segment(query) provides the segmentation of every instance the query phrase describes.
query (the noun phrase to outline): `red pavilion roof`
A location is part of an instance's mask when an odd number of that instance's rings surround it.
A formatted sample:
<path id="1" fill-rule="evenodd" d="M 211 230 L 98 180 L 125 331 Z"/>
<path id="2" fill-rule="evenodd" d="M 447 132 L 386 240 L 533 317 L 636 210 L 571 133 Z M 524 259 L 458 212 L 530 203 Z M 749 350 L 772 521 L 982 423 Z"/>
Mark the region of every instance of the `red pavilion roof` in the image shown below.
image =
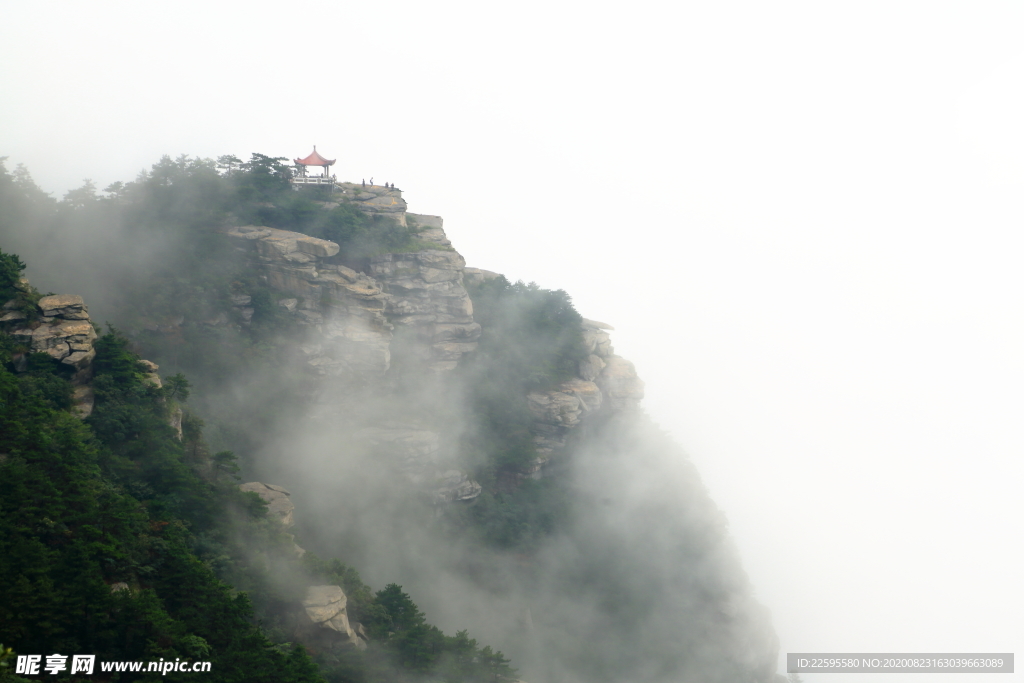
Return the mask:
<path id="1" fill-rule="evenodd" d="M 315 145 L 313 152 L 305 158 L 301 159 L 293 159 L 294 164 L 309 166 L 329 166 L 334 164 L 336 160 L 329 160 L 320 155 L 316 150 Z"/>

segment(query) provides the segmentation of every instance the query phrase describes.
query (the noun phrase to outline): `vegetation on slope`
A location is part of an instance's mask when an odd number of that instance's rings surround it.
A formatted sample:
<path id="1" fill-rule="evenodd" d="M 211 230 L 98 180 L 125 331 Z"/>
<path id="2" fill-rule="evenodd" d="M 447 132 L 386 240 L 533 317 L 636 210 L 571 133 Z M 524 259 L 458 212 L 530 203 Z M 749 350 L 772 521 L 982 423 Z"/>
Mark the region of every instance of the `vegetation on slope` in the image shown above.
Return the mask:
<path id="1" fill-rule="evenodd" d="M 146 378 L 146 370 L 124 336 L 113 330 L 95 342 L 95 411 L 84 422 L 69 414 L 71 387 L 56 362 L 45 354 L 30 355 L 28 372 L 15 373 L 12 354 L 25 351 L 8 334 L 0 334 L 0 506 L 0 640 L 22 653 L 95 654 L 100 661 L 180 659 L 212 661 L 211 681 L 386 681 L 428 675 L 448 681 L 479 681 L 510 677 L 509 661 L 460 633 L 450 638 L 428 624 L 409 597 L 394 585 L 372 595 L 356 573 L 337 561 L 295 560 L 291 537 L 266 514 L 266 505 L 256 494 L 239 492 L 232 453 L 209 454 L 198 418 L 186 412 L 181 439 L 170 423 L 171 414 L 188 395 L 188 381 L 178 375 L 159 388 Z M 283 642 L 286 606 L 294 605 L 311 582 L 337 582 L 353 595 L 353 617 L 363 619 L 373 638 L 368 652 L 322 652 L 313 660 L 301 646 Z M 17 257 L 0 252 L 0 291 L 12 285 L 23 267 Z M 273 579 L 282 570 L 295 578 L 285 585 Z M 124 675 L 120 680 L 146 680 L 146 676 Z"/>
<path id="2" fill-rule="evenodd" d="M 228 222 L 264 224 L 333 239 L 351 259 L 386 250 L 401 250 L 413 244 L 413 233 L 373 220 L 349 203 L 328 209 L 317 203 L 324 189 L 312 187 L 298 193 L 287 183 L 290 172 L 279 160 L 255 153 L 247 163 L 231 157 L 212 160 L 165 157 L 131 183 L 114 183 L 100 196 L 89 182 L 56 203 L 39 191 L 23 168 L 0 174 L 0 197 L 10 197 L 12 211 L 0 212 L 0 225 L 12 215 L 34 220 L 38 230 L 81 251 L 83 262 L 100 264 L 114 320 L 163 368 L 187 373 L 194 383 L 194 404 L 208 422 L 206 433 L 218 450 L 232 450 L 244 458 L 304 411 L 309 384 L 291 362 L 298 340 L 277 300 L 281 295 L 261 282 L 218 230 Z M 567 294 L 500 278 L 468 288 L 483 332 L 477 353 L 464 361 L 451 381 L 453 394 L 461 392 L 470 411 L 461 451 L 474 454 L 468 465 L 487 490 L 468 510 L 452 510 L 454 528 L 498 547 L 528 546 L 549 533 L 563 515 L 565 493 L 556 482 L 529 482 L 508 486 L 536 458 L 526 392 L 550 387 L 574 375 L 578 361 L 585 356 L 579 325 L 580 318 Z M 230 297 L 243 293 L 251 296 L 252 319 L 244 326 Z M 399 339 L 395 339 L 393 359 L 400 365 Z M 443 425 L 443 416 L 427 417 Z"/>

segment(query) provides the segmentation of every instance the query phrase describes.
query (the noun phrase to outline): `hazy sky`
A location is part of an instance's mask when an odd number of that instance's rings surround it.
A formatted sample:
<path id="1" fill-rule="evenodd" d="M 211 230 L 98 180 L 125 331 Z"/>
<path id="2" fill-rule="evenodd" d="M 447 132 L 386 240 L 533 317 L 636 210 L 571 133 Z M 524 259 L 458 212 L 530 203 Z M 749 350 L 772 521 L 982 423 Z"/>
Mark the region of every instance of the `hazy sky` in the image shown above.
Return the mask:
<path id="1" fill-rule="evenodd" d="M 1024 441 L 1024 203 L 1024 5 L 1018 2 L 521 2 L 511 3 L 27 2 L 0 1 L 0 155 L 27 166 L 44 189 L 59 196 L 88 176 L 100 187 L 133 177 L 164 154 L 305 156 L 315 143 L 342 179 L 396 182 L 414 212 L 444 215 L 448 235 L 470 264 L 571 292 L 582 315 L 616 325 L 613 341 L 648 383 L 647 410 L 687 448 L 730 521 L 758 596 L 771 610 L 785 651 L 1024 651 L 1021 520 Z M 807 676 L 806 681 L 849 681 L 849 676 Z M 967 683 L 976 676 L 937 677 Z"/>

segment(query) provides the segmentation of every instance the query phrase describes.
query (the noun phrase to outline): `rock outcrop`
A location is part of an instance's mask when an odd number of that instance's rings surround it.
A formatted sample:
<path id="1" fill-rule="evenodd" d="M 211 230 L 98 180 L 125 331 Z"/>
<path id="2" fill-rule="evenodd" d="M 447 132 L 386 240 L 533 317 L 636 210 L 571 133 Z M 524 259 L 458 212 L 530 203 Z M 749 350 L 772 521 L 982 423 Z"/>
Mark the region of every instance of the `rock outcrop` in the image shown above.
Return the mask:
<path id="1" fill-rule="evenodd" d="M 420 248 L 416 251 L 376 255 L 360 266 L 365 272 L 337 263 L 338 244 L 293 232 L 258 226 L 233 227 L 228 233 L 246 251 L 269 286 L 283 295 L 276 304 L 310 332 L 299 347 L 311 373 L 329 377 L 379 377 L 389 370 L 395 335 L 405 330 L 402 353 L 412 354 L 425 368 L 441 373 L 454 369 L 462 358 L 476 349 L 482 328 L 473 318 L 473 304 L 463 282 L 483 283 L 499 277 L 498 273 L 466 266 L 463 257 L 451 247 L 440 217 L 407 213 L 399 191 L 344 183 L 338 186 L 345 200 L 374 216 L 396 221 L 412 230 Z M 643 385 L 631 363 L 615 355 L 607 324 L 583 319 L 581 332 L 589 355 L 579 363 L 578 376 L 546 391 L 532 392 L 528 397 L 538 458 L 524 473 L 537 475 L 555 452 L 564 447 L 569 432 L 590 415 L 601 411 L 635 410 L 643 397 Z M 438 434 L 418 427 L 400 424 L 366 427 L 356 437 L 385 456 L 414 484 L 431 487 L 438 500 L 467 500 L 479 494 L 478 485 L 465 474 L 440 465 Z M 240 292 L 231 299 L 233 307 L 246 311 L 251 297 Z"/>
<path id="2" fill-rule="evenodd" d="M 495 272 L 477 268 L 466 267 L 464 270 L 464 282 L 471 284 L 480 284 L 499 278 L 500 274 Z"/>
<path id="3" fill-rule="evenodd" d="M 366 644 L 350 623 L 347 612 L 347 597 L 341 587 L 336 585 L 309 586 L 302 604 L 306 614 L 312 624 L 340 635 L 343 642 L 350 644 L 361 650 L 366 649 Z"/>
<path id="4" fill-rule="evenodd" d="M 43 315 L 31 325 L 14 329 L 10 332 L 16 339 L 25 343 L 32 352 L 43 352 L 75 369 L 74 383 L 83 383 L 90 378 L 89 366 L 96 353 L 91 343 L 97 336 L 81 296 L 71 295 L 52 295 L 40 299 L 36 305 Z M 19 314 L 21 319 L 25 320 L 24 314 Z"/>
<path id="5" fill-rule="evenodd" d="M 463 285 L 464 259 L 450 247 L 438 217 L 409 214 L 421 251 L 383 254 L 370 259 L 367 273 L 331 261 L 340 251 L 336 243 L 288 231 L 258 226 L 233 227 L 226 233 L 240 245 L 270 287 L 284 295 L 277 303 L 299 323 L 312 329 L 302 348 L 309 367 L 315 374 L 336 377 L 380 377 L 390 367 L 392 334 L 396 324 L 412 330 L 419 356 L 434 371 L 453 370 L 462 356 L 475 349 L 481 328 L 473 319 L 472 303 Z M 359 207 L 372 212 L 383 212 L 405 225 L 404 203 L 384 206 L 367 199 Z M 252 315 L 248 295 L 240 293 L 231 300 L 246 324 Z"/>
<path id="6" fill-rule="evenodd" d="M 529 410 L 534 419 L 533 433 L 538 457 L 522 474 L 538 476 L 541 469 L 557 451 L 564 447 L 569 433 L 586 418 L 601 411 L 612 412 L 638 409 L 644 394 L 643 382 L 638 377 L 632 363 L 614 354 L 608 331 L 615 329 L 605 323 L 584 319 L 581 325 L 584 342 L 589 354 L 579 365 L 577 377 L 568 380 L 549 390 L 531 392 L 527 397 Z"/>
<path id="7" fill-rule="evenodd" d="M 294 505 L 290 499 L 290 492 L 280 486 L 258 482 L 250 482 L 238 486 L 241 491 L 257 493 L 268 505 L 268 514 L 279 520 L 286 529 L 294 527 Z"/>
<path id="8" fill-rule="evenodd" d="M 290 499 L 290 492 L 281 486 L 259 482 L 250 482 L 239 486 L 240 491 L 257 493 L 268 505 L 268 516 L 279 521 L 286 530 L 294 527 L 294 506 Z M 295 543 L 293 534 L 287 534 L 292 538 L 294 554 L 300 558 L 307 552 Z"/>
<path id="9" fill-rule="evenodd" d="M 394 215 L 401 225 L 406 226 L 405 215 L 407 204 L 403 198 L 400 190 L 374 185 L 367 186 L 354 183 L 338 183 L 337 187 L 343 197 L 365 212 L 373 214 L 381 214 Z"/>
<path id="10" fill-rule="evenodd" d="M 3 305 L 4 314 L 0 318 L 0 324 L 24 347 L 25 351 L 14 355 L 14 368 L 22 370 L 26 368 L 25 353 L 45 353 L 71 369 L 71 382 L 75 387 L 73 393 L 73 412 L 83 418 L 91 414 L 94 403 L 93 393 L 88 383 L 92 376 L 92 361 L 96 354 L 93 343 L 97 336 L 82 297 L 75 295 L 49 295 L 39 299 L 36 305 L 36 315 L 31 316 L 25 313 L 24 302 L 14 298 Z M 22 280 L 26 293 L 32 290 L 26 280 Z"/>
<path id="11" fill-rule="evenodd" d="M 390 343 L 393 327 L 384 316 L 385 304 L 390 297 L 376 280 L 342 265 L 327 263 L 326 259 L 337 254 L 340 249 L 336 243 L 288 231 L 256 226 L 231 228 L 228 234 L 246 250 L 260 274 L 271 288 L 285 295 L 278 303 L 288 313 L 294 315 L 296 324 L 310 328 L 306 342 L 300 347 L 313 374 L 336 377 L 369 377 L 382 375 L 390 366 Z M 247 295 L 239 294 L 239 301 Z"/>

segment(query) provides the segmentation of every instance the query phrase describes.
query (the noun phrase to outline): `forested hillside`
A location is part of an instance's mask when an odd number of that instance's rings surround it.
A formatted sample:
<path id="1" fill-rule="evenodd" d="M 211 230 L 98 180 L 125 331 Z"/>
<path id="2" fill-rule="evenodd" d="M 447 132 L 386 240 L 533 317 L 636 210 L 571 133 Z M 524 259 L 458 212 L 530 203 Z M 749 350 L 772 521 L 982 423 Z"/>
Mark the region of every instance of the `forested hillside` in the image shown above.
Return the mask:
<path id="1" fill-rule="evenodd" d="M 108 659 L 210 659 L 209 680 L 470 681 L 773 681 L 777 647 L 768 616 L 754 600 L 723 521 L 685 455 L 642 412 L 643 386 L 630 362 L 614 354 L 608 325 L 581 317 L 568 294 L 468 267 L 445 235 L 440 217 L 408 214 L 400 190 L 351 184 L 296 189 L 282 160 L 255 153 L 250 160 L 165 158 L 133 180 L 98 191 L 90 182 L 57 201 L 37 189 L 25 168 L 0 172 L 0 245 L 4 250 L 4 392 L 2 499 L 0 641 L 21 653 L 82 652 Z M 83 296 L 92 320 L 108 322 L 88 369 L 70 351 L 43 347 L 37 330 L 58 324 L 38 302 L 49 302 L 20 277 L 23 267 L 38 288 Z"/>

